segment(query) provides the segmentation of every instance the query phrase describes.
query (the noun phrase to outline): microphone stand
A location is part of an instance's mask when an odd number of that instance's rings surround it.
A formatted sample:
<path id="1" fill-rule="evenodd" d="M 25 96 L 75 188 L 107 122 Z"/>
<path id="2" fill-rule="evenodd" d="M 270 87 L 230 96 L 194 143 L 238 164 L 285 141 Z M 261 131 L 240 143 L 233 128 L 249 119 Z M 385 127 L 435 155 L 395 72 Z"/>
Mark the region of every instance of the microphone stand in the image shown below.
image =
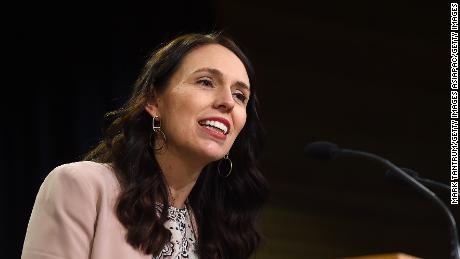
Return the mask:
<path id="1" fill-rule="evenodd" d="M 374 154 L 366 152 L 348 149 L 340 149 L 338 148 L 333 151 L 334 153 L 334 157 L 340 156 L 351 157 L 365 157 L 369 159 L 380 163 L 390 168 L 394 171 L 398 173 L 402 180 L 409 184 L 411 186 L 417 191 L 425 196 L 437 205 L 443 212 L 443 214 L 447 219 L 450 224 L 451 240 L 452 248 L 451 255 L 453 259 L 460 259 L 460 246 L 456 223 L 455 219 L 447 206 L 436 194 L 419 182 L 388 160 Z"/>
<path id="2" fill-rule="evenodd" d="M 431 188 L 429 187 L 441 189 L 451 192 L 451 188 L 449 185 L 429 179 L 420 177 L 418 173 L 413 170 L 407 168 L 399 167 L 410 176 L 427 187 Z M 395 180 L 401 181 L 400 177 L 399 179 L 399 174 L 390 169 L 389 168 L 385 174 L 385 178 L 390 181 L 394 178 L 395 178 Z"/>

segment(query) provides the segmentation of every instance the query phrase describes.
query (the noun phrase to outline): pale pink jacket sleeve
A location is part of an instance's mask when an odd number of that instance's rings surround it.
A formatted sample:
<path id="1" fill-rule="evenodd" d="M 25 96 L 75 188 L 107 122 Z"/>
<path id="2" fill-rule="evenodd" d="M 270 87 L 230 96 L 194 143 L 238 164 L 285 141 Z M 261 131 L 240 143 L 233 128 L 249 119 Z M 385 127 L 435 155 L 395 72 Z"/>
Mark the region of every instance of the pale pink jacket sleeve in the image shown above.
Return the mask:
<path id="1" fill-rule="evenodd" d="M 81 174 L 72 167 L 60 166 L 53 170 L 46 178 L 40 189 L 35 202 L 30 219 L 24 243 L 22 255 L 21 259 L 77 259 L 90 258 L 94 234 L 95 224 L 97 218 L 98 198 L 97 192 L 92 185 L 89 184 L 85 178 L 85 174 Z"/>

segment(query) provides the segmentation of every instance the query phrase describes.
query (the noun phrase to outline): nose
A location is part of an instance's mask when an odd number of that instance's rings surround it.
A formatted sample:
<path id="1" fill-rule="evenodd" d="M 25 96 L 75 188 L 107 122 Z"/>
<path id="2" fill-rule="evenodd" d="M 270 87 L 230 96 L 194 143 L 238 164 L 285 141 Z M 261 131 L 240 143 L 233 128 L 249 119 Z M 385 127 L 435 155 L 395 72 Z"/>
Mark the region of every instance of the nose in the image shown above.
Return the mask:
<path id="1" fill-rule="evenodd" d="M 215 100 L 214 107 L 222 111 L 223 112 L 230 112 L 232 111 L 234 106 L 235 106 L 235 101 L 232 93 L 230 87 L 223 87 L 218 91 L 217 91 Z"/>

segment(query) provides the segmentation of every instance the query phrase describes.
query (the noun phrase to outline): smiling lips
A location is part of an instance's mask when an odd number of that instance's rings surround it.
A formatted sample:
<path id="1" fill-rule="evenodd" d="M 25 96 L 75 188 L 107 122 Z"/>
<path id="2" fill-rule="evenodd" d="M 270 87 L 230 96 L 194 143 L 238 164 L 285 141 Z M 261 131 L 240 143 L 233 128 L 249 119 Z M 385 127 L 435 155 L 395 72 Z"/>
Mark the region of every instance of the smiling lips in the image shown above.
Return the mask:
<path id="1" fill-rule="evenodd" d="M 221 139 L 225 139 L 226 136 L 229 132 L 230 124 L 228 120 L 221 118 L 213 117 L 215 118 L 207 118 L 199 121 L 198 123 L 206 129 L 207 129 L 208 133 Z"/>

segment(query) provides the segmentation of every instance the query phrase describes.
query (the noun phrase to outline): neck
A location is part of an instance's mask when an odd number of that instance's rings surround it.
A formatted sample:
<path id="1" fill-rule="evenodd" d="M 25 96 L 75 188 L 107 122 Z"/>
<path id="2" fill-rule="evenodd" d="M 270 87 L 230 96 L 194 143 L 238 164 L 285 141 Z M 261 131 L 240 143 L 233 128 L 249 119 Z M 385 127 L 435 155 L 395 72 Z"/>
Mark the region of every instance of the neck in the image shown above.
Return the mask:
<path id="1" fill-rule="evenodd" d="M 170 194 L 169 201 L 170 205 L 177 208 L 183 208 L 188 196 L 195 184 L 197 179 L 205 165 L 201 163 L 197 163 L 195 159 L 189 159 L 192 157 L 182 154 L 177 154 L 170 149 L 166 149 L 156 153 L 155 157 L 163 173 L 166 183 L 165 183 L 169 189 Z"/>

